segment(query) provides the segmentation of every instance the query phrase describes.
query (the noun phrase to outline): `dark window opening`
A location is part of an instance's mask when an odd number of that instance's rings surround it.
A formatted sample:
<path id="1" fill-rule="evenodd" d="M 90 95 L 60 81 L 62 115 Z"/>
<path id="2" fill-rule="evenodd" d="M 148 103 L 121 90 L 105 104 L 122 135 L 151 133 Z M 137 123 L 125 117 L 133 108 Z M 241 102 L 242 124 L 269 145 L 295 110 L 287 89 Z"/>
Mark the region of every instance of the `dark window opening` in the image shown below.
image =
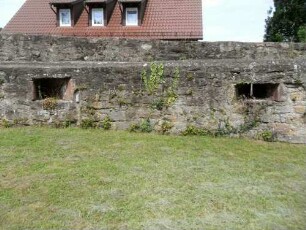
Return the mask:
<path id="1" fill-rule="evenodd" d="M 250 98 L 250 94 L 251 84 L 239 84 L 237 85 L 236 86 L 236 94 L 237 98 Z"/>
<path id="2" fill-rule="evenodd" d="M 244 84 L 238 84 L 234 87 L 236 87 L 236 94 L 237 98 L 243 98 L 248 99 L 252 98 L 259 99 L 271 99 L 276 100 L 278 96 L 278 88 L 279 84 L 268 83 L 256 84 L 248 84 L 242 83 Z"/>
<path id="3" fill-rule="evenodd" d="M 42 78 L 40 79 L 35 79 L 33 80 L 34 86 L 34 99 L 37 100 L 41 100 L 47 98 L 52 98 L 63 99 L 66 93 L 70 79 L 71 78 Z"/>

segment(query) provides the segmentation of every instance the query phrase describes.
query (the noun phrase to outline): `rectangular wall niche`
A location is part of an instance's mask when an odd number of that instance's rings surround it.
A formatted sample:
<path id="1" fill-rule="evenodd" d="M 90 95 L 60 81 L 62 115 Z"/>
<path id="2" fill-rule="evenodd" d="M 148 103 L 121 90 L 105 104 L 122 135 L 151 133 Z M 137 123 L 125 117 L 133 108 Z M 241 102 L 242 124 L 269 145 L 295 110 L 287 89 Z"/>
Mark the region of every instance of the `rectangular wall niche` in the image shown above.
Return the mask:
<path id="1" fill-rule="evenodd" d="M 33 97 L 34 95 L 34 100 L 41 100 L 47 98 L 49 98 L 66 99 L 69 92 L 70 84 L 70 78 L 42 78 L 38 79 L 33 79 L 34 88 Z"/>
<path id="2" fill-rule="evenodd" d="M 267 99 L 278 100 L 279 95 L 278 94 L 278 90 L 279 84 L 271 83 L 255 83 L 257 84 L 241 83 L 243 84 L 238 84 L 235 86 L 236 90 L 236 96 L 239 100 L 240 98 L 245 99 Z"/>

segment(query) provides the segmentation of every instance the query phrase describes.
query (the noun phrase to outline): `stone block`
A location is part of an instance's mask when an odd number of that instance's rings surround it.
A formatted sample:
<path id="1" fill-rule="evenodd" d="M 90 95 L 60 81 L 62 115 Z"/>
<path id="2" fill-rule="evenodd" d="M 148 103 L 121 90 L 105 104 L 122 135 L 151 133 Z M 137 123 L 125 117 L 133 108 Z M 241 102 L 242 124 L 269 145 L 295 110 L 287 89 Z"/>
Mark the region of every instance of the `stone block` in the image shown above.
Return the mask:
<path id="1" fill-rule="evenodd" d="M 304 114 L 306 111 L 306 107 L 304 106 L 294 106 L 293 109 L 294 107 L 294 112 L 300 114 Z"/>
<path id="2" fill-rule="evenodd" d="M 125 111 L 115 110 L 111 112 L 110 111 L 109 115 L 111 119 L 111 120 L 116 121 L 125 121 L 126 119 L 126 115 Z"/>

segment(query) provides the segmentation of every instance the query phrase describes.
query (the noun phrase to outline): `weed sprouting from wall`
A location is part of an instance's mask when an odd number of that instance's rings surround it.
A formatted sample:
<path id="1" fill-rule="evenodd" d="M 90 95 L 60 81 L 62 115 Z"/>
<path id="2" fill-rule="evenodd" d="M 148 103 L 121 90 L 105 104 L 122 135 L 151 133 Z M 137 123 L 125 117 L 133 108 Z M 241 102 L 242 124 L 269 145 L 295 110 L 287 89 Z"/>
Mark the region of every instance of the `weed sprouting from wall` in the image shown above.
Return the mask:
<path id="1" fill-rule="evenodd" d="M 129 130 L 131 132 L 136 132 L 149 133 L 153 131 L 153 127 L 149 118 L 145 119 L 144 119 L 138 124 L 131 124 Z"/>
<path id="2" fill-rule="evenodd" d="M 156 92 L 158 88 L 164 84 L 165 83 L 164 78 L 164 66 L 161 62 L 161 65 L 154 62 L 150 64 L 150 71 L 149 75 L 146 69 L 145 69 L 142 71 L 141 76 L 143 82 L 146 90 L 149 93 L 147 94 L 152 94 Z"/>
<path id="3" fill-rule="evenodd" d="M 179 83 L 180 75 L 180 71 L 178 67 L 175 68 L 173 72 L 173 76 L 171 81 L 166 81 L 164 74 L 164 64 L 158 64 L 154 62 L 150 64 L 150 69 L 149 73 L 145 68 L 141 74 L 141 78 L 145 89 L 148 95 L 157 97 L 152 103 L 152 107 L 160 111 L 165 106 L 169 107 L 177 100 L 178 96 L 177 92 Z"/>
<path id="4" fill-rule="evenodd" d="M 45 98 L 42 103 L 42 106 L 44 110 L 54 110 L 57 106 L 58 103 L 56 98 L 55 98 L 49 97 L 51 98 Z"/>

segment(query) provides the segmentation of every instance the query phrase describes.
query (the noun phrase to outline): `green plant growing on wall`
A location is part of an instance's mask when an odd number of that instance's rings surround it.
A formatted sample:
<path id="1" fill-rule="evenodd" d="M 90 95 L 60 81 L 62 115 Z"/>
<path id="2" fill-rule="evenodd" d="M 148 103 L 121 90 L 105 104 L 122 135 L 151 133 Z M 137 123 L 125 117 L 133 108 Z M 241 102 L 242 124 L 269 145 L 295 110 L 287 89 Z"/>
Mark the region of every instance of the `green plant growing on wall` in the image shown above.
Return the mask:
<path id="1" fill-rule="evenodd" d="M 145 87 L 146 91 L 150 94 L 152 94 L 156 92 L 156 91 L 159 87 L 161 85 L 164 83 L 164 66 L 161 62 L 161 65 L 154 62 L 150 64 L 150 74 L 148 74 L 146 69 L 143 70 L 141 74 L 141 77 Z"/>
<path id="2" fill-rule="evenodd" d="M 88 118 L 84 119 L 83 119 L 80 124 L 80 127 L 84 129 L 93 128 L 95 127 L 94 121 L 92 119 Z"/>
<path id="3" fill-rule="evenodd" d="M 187 73 L 186 77 L 188 81 L 192 81 L 194 78 L 193 73 L 189 73 L 191 72 Z"/>
<path id="4" fill-rule="evenodd" d="M 179 82 L 180 74 L 179 67 L 175 68 L 172 81 L 168 81 L 168 85 L 165 80 L 164 75 L 164 65 L 153 62 L 150 66 L 150 70 L 149 75 L 147 70 L 145 69 L 142 71 L 141 78 L 143 82 L 146 92 L 150 95 L 157 95 L 159 98 L 152 103 L 152 108 L 154 108 L 158 110 L 162 110 L 163 106 L 170 106 L 176 101 L 178 96 L 177 91 Z M 160 88 L 160 92 L 158 96 L 157 93 Z"/>
<path id="5" fill-rule="evenodd" d="M 167 97 L 166 104 L 168 106 L 169 106 L 173 104 L 176 100 L 178 96 L 177 92 L 178 86 L 180 75 L 180 73 L 179 68 L 175 68 L 174 72 L 174 76 L 172 82 L 168 88 L 166 94 L 166 99 Z"/>
<path id="6" fill-rule="evenodd" d="M 106 116 L 102 121 L 102 128 L 105 130 L 109 130 L 111 127 L 111 120 L 109 116 Z"/>
<path id="7" fill-rule="evenodd" d="M 57 103 L 58 103 L 56 98 L 51 97 L 49 98 L 45 98 L 42 103 L 42 106 L 44 110 L 53 110 L 57 107 Z"/>
<path id="8" fill-rule="evenodd" d="M 165 104 L 164 99 L 162 98 L 158 98 L 158 99 L 153 101 L 152 104 L 152 108 L 155 109 L 160 110 L 160 112 L 163 108 Z"/>
<path id="9" fill-rule="evenodd" d="M 3 118 L 1 122 L 1 126 L 5 128 L 10 128 L 12 125 L 8 120 Z"/>
<path id="10" fill-rule="evenodd" d="M 145 119 L 143 119 L 140 125 L 140 131 L 145 133 L 149 133 L 153 131 L 153 127 L 152 126 L 149 118 Z"/>
<path id="11" fill-rule="evenodd" d="M 269 142 L 273 142 L 275 138 L 273 132 L 268 130 L 266 130 L 262 132 L 261 135 L 262 139 L 265 141 Z"/>
<path id="12" fill-rule="evenodd" d="M 188 125 L 186 129 L 181 133 L 184 136 L 203 136 L 210 135 L 210 132 L 208 130 L 201 128 L 199 128 L 193 125 Z"/>
<path id="13" fill-rule="evenodd" d="M 145 119 L 144 119 L 139 123 L 141 124 L 131 124 L 129 130 L 131 132 L 136 132 L 149 133 L 153 131 L 153 128 L 151 122 L 149 118 Z"/>
<path id="14" fill-rule="evenodd" d="M 168 121 L 164 121 L 161 125 L 161 133 L 163 134 L 165 134 L 170 133 L 168 132 L 172 129 L 173 125 L 172 123 Z"/>

